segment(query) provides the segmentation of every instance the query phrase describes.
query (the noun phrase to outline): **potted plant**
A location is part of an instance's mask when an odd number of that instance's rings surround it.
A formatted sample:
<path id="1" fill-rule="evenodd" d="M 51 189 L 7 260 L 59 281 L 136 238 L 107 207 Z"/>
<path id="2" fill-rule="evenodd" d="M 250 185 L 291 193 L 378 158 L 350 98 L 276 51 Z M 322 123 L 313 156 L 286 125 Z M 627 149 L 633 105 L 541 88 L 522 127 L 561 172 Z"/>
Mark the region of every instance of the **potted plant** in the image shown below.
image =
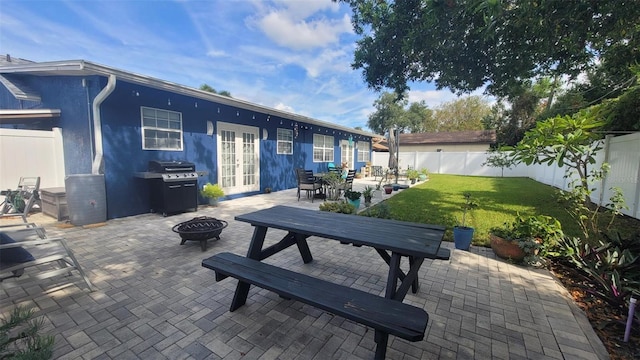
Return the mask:
<path id="1" fill-rule="evenodd" d="M 393 190 L 393 186 L 390 184 L 385 184 L 383 187 L 384 190 L 386 194 L 391 194 Z"/>
<path id="2" fill-rule="evenodd" d="M 466 217 L 467 211 L 471 210 L 477 207 L 479 205 L 471 198 L 471 194 L 468 192 L 463 192 L 464 199 L 464 203 L 462 207 L 463 212 L 462 221 L 460 225 L 454 226 L 453 230 L 454 244 L 456 249 L 464 250 L 468 250 L 471 244 L 473 238 L 474 228 L 466 226 Z"/>
<path id="3" fill-rule="evenodd" d="M 406 173 L 407 177 L 411 182 L 411 184 L 415 184 L 415 183 L 418 178 L 419 174 L 418 170 L 412 169 L 408 169 Z"/>
<path id="4" fill-rule="evenodd" d="M 201 194 L 204 197 L 209 199 L 209 204 L 213 206 L 217 206 L 219 198 L 224 196 L 224 192 L 221 187 L 217 184 L 212 184 L 208 181 L 203 187 Z"/>
<path id="5" fill-rule="evenodd" d="M 360 199 L 363 193 L 359 192 L 348 189 L 346 190 L 345 191 L 345 197 L 348 201 L 350 204 L 354 205 L 355 208 L 357 212 L 358 207 L 359 209 L 360 203 Z"/>
<path id="6" fill-rule="evenodd" d="M 524 216 L 518 215 L 515 220 L 510 223 L 503 224 L 503 226 L 490 229 L 491 248 L 498 257 L 519 263 L 524 262 L 530 264 L 536 264 L 539 260 L 539 255 L 546 255 L 548 251 L 554 248 L 564 236 L 560 222 L 556 219 L 552 217 L 543 215 L 529 216 Z"/>
<path id="7" fill-rule="evenodd" d="M 363 191 L 362 193 L 364 197 L 365 202 L 365 206 L 367 206 L 367 207 L 371 205 L 371 201 L 373 196 L 374 188 L 371 186 L 366 186 Z"/>
<path id="8" fill-rule="evenodd" d="M 426 181 L 428 178 L 428 169 L 426 168 L 422 168 L 419 170 L 419 174 L 418 177 L 420 181 Z"/>
<path id="9" fill-rule="evenodd" d="M 331 171 L 323 177 L 322 180 L 326 185 L 327 189 L 326 200 L 336 201 L 339 200 L 339 189 L 342 188 L 346 180 L 341 177 L 341 173 L 336 171 Z"/>

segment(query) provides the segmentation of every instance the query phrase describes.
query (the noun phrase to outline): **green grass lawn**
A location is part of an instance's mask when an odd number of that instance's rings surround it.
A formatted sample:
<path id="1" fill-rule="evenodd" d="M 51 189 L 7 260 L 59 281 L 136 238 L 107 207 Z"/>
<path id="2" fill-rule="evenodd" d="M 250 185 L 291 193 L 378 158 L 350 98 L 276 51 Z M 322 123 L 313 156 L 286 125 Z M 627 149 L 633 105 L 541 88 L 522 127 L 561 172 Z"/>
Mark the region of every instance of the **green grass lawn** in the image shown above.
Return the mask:
<path id="1" fill-rule="evenodd" d="M 446 175 L 432 174 L 429 181 L 424 182 L 407 189 L 385 201 L 389 206 L 392 218 L 407 221 L 445 225 L 448 229 L 444 239 L 452 240 L 452 228 L 462 221 L 464 199 L 463 192 L 469 192 L 479 206 L 467 213 L 465 226 L 475 227 L 473 244 L 489 246 L 489 229 L 514 220 L 518 213 L 522 215 L 547 215 L 557 218 L 561 223 L 566 234 L 570 236 L 580 236 L 581 232 L 577 224 L 556 200 L 556 188 L 525 178 L 504 178 Z"/>

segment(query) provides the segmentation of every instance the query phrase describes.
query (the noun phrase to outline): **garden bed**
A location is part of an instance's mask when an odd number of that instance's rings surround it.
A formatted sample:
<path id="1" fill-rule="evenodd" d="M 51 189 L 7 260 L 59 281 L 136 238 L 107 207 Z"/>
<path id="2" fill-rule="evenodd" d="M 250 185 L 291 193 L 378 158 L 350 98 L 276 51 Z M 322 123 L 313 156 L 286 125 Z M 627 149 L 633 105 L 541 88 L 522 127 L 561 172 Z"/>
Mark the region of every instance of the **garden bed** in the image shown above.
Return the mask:
<path id="1" fill-rule="evenodd" d="M 583 289 L 590 285 L 576 274 L 576 270 L 561 263 L 552 263 L 550 269 L 553 273 L 568 291 L 577 305 L 584 311 L 592 326 L 606 348 L 612 360 L 619 360 L 636 359 L 640 358 L 640 328 L 636 325 L 632 328 L 631 335 L 627 343 L 623 342 L 628 309 L 625 308 L 621 311 L 612 307 L 603 301 L 592 296 Z M 640 311 L 638 307 L 636 312 Z"/>

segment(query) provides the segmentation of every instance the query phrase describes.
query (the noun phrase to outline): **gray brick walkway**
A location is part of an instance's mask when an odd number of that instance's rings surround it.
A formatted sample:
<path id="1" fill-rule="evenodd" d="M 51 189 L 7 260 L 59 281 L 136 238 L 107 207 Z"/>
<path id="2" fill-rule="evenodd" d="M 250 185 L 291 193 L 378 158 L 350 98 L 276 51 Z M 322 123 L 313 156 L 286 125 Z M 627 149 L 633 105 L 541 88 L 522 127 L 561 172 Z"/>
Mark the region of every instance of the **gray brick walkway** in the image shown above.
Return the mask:
<path id="1" fill-rule="evenodd" d="M 30 284 L 23 279 L 3 281 L 0 302 L 3 316 L 16 304 L 35 307 L 45 319 L 47 332 L 55 335 L 55 359 L 372 359 L 375 348 L 371 329 L 295 301 L 285 300 L 266 290 L 252 288 L 246 305 L 232 314 L 228 310 L 236 281 L 230 278 L 216 284 L 213 271 L 200 267 L 201 260 L 223 250 L 245 255 L 252 232 L 250 225 L 232 220 L 234 215 L 278 204 L 317 209 L 321 201 L 296 200 L 295 189 L 280 192 L 221 202 L 218 208 L 203 207 L 199 211 L 167 217 L 149 214 L 108 221 L 104 226 L 60 228 L 41 214 L 32 215 L 32 221 L 46 225 L 49 236 L 59 235 L 66 238 L 97 290 L 89 293 L 79 276 L 59 277 L 43 284 Z M 605 359 L 609 356 L 583 314 L 572 302 L 563 287 L 546 271 L 515 266 L 495 259 L 491 249 L 472 247 L 472 252 L 452 251 L 451 261 L 425 261 L 420 273 L 421 289 L 417 294 L 409 293 L 404 301 L 424 308 L 431 317 L 424 341 L 412 343 L 391 336 L 387 353 L 389 359 Z M 290 248 L 266 260 L 277 265 L 382 295 L 388 268 L 373 249 L 341 245 L 337 242 L 311 238 L 309 244 L 315 260 L 309 264 L 303 264 L 296 248 Z M 206 252 L 202 252 L 197 241 L 180 246 L 179 236 L 170 230 L 177 223 L 204 215 L 229 221 L 218 242 L 210 242 Z M 283 234 L 274 231 L 268 235 L 268 241 L 279 239 Z M 368 181 L 356 180 L 356 187 L 362 187 Z"/>

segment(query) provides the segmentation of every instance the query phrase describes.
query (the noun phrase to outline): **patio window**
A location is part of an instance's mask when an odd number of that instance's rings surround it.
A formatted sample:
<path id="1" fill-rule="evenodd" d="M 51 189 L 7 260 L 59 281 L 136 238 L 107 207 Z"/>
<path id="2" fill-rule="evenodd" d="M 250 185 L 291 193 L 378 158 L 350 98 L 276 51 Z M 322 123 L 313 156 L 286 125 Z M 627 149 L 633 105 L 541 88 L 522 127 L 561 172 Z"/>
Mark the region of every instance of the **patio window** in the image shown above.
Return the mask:
<path id="1" fill-rule="evenodd" d="M 313 141 L 313 162 L 334 162 L 334 140 L 333 136 L 329 136 L 317 134 L 314 134 Z"/>
<path id="2" fill-rule="evenodd" d="M 168 150 L 183 151 L 182 130 L 182 113 L 145 107 L 141 107 L 142 140 L 143 150 Z"/>
<path id="3" fill-rule="evenodd" d="M 289 155 L 293 154 L 293 131 L 288 129 L 284 129 L 278 128 L 277 131 L 277 154 L 284 154 Z"/>
<path id="4" fill-rule="evenodd" d="M 358 141 L 357 144 L 357 161 L 360 162 L 369 162 L 370 160 L 370 146 L 369 142 Z"/>

